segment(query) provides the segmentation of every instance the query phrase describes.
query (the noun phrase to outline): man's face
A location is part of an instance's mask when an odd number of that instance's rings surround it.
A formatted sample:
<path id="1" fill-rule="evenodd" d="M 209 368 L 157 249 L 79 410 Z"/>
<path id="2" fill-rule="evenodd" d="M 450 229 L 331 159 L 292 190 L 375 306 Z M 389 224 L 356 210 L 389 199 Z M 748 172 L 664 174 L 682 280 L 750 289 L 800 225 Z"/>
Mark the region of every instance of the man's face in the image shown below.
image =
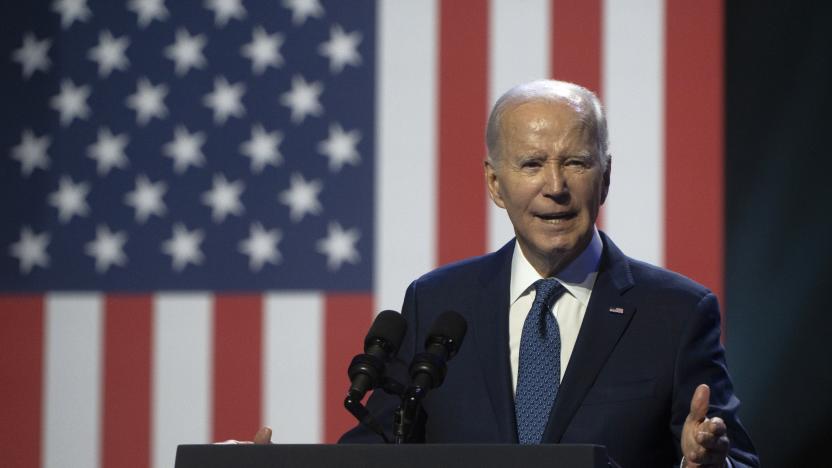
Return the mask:
<path id="1" fill-rule="evenodd" d="M 594 132 L 580 121 L 580 115 L 565 102 L 537 100 L 518 104 L 507 108 L 501 120 L 499 156 L 494 166 L 486 162 L 486 180 L 491 197 L 498 206 L 506 209 L 523 252 L 538 272 L 545 276 L 555 273 L 576 257 L 585 248 L 592 236 L 593 228 L 600 206 L 605 200 L 609 183 L 609 167 L 604 172 L 594 138 Z"/>

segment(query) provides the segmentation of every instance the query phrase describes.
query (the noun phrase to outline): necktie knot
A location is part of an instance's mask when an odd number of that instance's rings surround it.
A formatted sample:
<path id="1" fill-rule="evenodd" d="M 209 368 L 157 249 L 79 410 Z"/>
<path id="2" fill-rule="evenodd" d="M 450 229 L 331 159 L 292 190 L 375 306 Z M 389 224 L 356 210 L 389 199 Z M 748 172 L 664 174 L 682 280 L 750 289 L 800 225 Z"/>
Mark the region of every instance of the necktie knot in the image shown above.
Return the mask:
<path id="1" fill-rule="evenodd" d="M 534 286 L 536 291 L 535 302 L 545 305 L 550 305 L 554 299 L 558 298 L 565 290 L 562 284 L 555 278 L 546 278 L 535 281 Z"/>

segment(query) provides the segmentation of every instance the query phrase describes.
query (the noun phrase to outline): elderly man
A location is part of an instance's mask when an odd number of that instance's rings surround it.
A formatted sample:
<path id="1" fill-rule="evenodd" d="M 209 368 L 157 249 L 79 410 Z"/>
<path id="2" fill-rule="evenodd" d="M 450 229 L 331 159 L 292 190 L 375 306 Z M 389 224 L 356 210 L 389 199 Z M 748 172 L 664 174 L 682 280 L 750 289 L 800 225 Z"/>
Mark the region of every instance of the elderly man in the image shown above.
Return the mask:
<path id="1" fill-rule="evenodd" d="M 737 419 L 738 399 L 734 396 L 719 339 L 719 312 L 716 297 L 708 290 L 681 275 L 625 257 L 610 239 L 594 227 L 598 212 L 607 197 L 611 170 L 605 117 L 598 99 L 583 87 L 559 81 L 534 81 L 511 89 L 496 102 L 488 121 L 485 179 L 492 200 L 507 211 L 517 238 L 493 254 L 442 267 L 414 281 L 407 290 L 402 312 L 410 326 L 398 360 L 405 365 L 423 344 L 431 323 L 442 310 L 456 310 L 468 320 L 469 334 L 458 355 L 450 362 L 446 382 L 423 400 L 424 421 L 417 430 L 425 442 L 519 443 L 589 443 L 606 445 L 611 458 L 623 466 L 755 466 L 759 463 L 749 438 Z M 377 390 L 367 405 L 379 420 L 389 425 L 398 400 Z M 374 442 L 378 437 L 359 427 L 345 434 L 341 442 Z"/>

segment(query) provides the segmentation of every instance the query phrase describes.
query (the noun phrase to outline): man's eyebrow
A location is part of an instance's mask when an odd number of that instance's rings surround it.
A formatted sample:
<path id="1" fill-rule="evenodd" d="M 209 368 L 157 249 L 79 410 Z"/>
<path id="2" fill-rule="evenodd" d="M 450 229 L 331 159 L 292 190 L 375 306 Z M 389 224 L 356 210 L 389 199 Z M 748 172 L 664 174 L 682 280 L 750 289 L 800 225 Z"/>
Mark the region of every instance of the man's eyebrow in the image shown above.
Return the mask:
<path id="1" fill-rule="evenodd" d="M 517 156 L 520 160 L 539 159 L 545 159 L 547 156 L 547 154 L 543 152 L 539 151 L 532 151 L 534 152 L 521 153 Z"/>
<path id="2" fill-rule="evenodd" d="M 580 158 L 584 159 L 591 158 L 593 157 L 593 153 L 588 151 L 578 151 L 576 152 L 572 152 L 566 153 L 561 156 L 564 158 Z"/>

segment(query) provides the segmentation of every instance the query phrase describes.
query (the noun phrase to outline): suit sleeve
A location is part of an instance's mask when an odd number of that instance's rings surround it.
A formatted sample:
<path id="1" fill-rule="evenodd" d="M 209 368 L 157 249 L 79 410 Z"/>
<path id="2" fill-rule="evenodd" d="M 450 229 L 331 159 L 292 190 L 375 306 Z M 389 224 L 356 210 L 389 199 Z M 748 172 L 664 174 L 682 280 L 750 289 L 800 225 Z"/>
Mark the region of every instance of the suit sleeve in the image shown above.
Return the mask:
<path id="1" fill-rule="evenodd" d="M 682 330 L 675 368 L 671 429 L 677 441 L 681 440 L 682 427 L 689 412 L 691 398 L 697 386 L 703 383 L 708 384 L 711 390 L 708 417 L 718 416 L 725 421 L 730 441 L 729 457 L 734 467 L 759 467 L 759 461 L 750 438 L 740 422 L 737 414 L 740 404 L 739 399 L 734 395 L 733 386 L 726 366 L 724 349 L 720 342 L 720 316 L 718 303 L 714 294 L 709 292 L 699 302 Z M 679 444 L 676 451 L 680 452 Z M 678 452 L 679 460 L 682 454 Z"/>
<path id="2" fill-rule="evenodd" d="M 416 336 L 418 328 L 416 309 L 416 281 L 407 288 L 402 313 L 407 323 L 407 331 L 397 356 L 386 368 L 387 376 L 406 386 L 409 382 L 408 366 L 416 352 Z M 400 397 L 396 395 L 391 395 L 380 389 L 376 389 L 369 398 L 366 406 L 374 418 L 384 427 L 387 437 L 392 440 L 392 430 L 394 413 L 400 404 Z M 338 443 L 383 443 L 383 439 L 362 425 L 358 425 L 347 432 L 339 439 Z M 418 440 L 423 437 L 417 435 L 414 439 Z M 423 431 L 423 427 L 419 427 L 418 431 Z"/>

